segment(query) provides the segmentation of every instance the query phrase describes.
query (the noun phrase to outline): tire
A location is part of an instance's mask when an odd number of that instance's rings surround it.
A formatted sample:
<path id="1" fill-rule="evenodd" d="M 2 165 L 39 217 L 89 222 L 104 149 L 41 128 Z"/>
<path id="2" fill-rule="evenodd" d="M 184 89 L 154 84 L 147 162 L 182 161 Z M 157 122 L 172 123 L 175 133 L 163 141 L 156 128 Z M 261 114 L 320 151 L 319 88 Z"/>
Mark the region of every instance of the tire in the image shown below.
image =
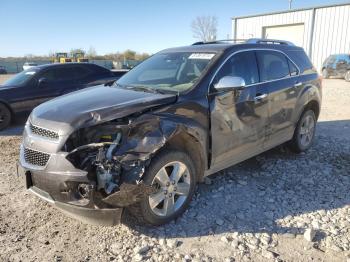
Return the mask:
<path id="1" fill-rule="evenodd" d="M 294 132 L 293 139 L 289 142 L 289 146 L 293 152 L 299 153 L 303 152 L 309 149 L 312 145 L 315 136 L 316 126 L 316 119 L 315 114 L 313 110 L 307 109 L 309 110 L 305 110 L 299 120 Z"/>
<path id="2" fill-rule="evenodd" d="M 186 153 L 179 151 L 164 150 L 154 157 L 146 171 L 143 180 L 146 185 L 152 185 L 159 189 L 157 192 L 145 198 L 134 205 L 127 207 L 130 214 L 135 217 L 135 218 L 139 224 L 157 226 L 165 224 L 178 217 L 186 210 L 195 192 L 196 186 L 195 168 L 192 160 Z M 177 163 L 181 163 L 178 167 L 183 171 L 181 176 L 179 182 L 174 185 L 172 183 L 172 174 Z M 159 177 L 162 177 L 167 174 L 171 181 L 164 183 L 167 179 L 163 179 L 163 182 L 158 182 L 160 181 Z M 180 184 L 183 192 L 187 191 L 187 195 L 178 195 L 180 191 Z M 171 207 L 174 200 L 173 209 L 167 209 L 166 202 Z M 166 210 L 170 210 L 168 215 L 166 214 Z M 165 200 L 159 200 L 163 198 Z M 185 166 L 186 170 L 183 169 Z"/>
<path id="3" fill-rule="evenodd" d="M 2 130 L 8 127 L 11 122 L 11 117 L 12 119 L 11 113 L 7 106 L 1 103 L 0 104 L 0 130 Z"/>
<path id="4" fill-rule="evenodd" d="M 345 77 L 345 81 L 350 82 L 350 71 L 349 69 L 346 73 L 344 79 Z"/>
<path id="5" fill-rule="evenodd" d="M 322 77 L 326 79 L 330 78 L 329 77 L 329 74 L 326 68 L 325 67 L 322 71 Z"/>

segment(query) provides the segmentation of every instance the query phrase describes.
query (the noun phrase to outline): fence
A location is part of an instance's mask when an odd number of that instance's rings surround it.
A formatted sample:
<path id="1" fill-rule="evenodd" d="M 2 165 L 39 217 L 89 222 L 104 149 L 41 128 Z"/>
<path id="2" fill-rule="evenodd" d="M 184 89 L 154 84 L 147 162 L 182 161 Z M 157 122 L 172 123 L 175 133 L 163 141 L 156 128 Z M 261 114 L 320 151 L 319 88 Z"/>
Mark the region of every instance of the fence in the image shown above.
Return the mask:
<path id="1" fill-rule="evenodd" d="M 0 66 L 4 66 L 7 72 L 7 73 L 11 74 L 18 73 L 22 71 L 23 71 L 23 66 L 26 61 L 10 61 L 12 62 L 0 60 Z M 88 62 L 93 63 L 106 68 L 108 69 L 112 69 L 113 68 L 113 64 L 112 60 L 91 60 Z M 38 60 L 40 61 L 33 60 L 29 61 L 35 63 L 36 63 L 39 65 L 52 63 L 52 61 L 50 60 Z"/>

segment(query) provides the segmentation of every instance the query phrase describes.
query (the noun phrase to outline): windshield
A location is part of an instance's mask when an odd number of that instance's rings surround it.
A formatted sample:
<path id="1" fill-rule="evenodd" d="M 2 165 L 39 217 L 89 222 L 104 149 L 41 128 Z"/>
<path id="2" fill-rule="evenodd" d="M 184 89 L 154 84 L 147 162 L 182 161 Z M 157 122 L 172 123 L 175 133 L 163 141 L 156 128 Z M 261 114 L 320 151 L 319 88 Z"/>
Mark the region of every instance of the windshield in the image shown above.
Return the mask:
<path id="1" fill-rule="evenodd" d="M 21 72 L 17 74 L 13 77 L 4 82 L 4 86 L 5 85 L 19 86 L 23 84 L 28 80 L 32 78 L 38 71 L 33 68 L 26 70 Z"/>
<path id="2" fill-rule="evenodd" d="M 138 88 L 151 89 L 155 91 L 159 91 L 163 90 L 165 91 L 182 92 L 190 89 L 202 75 L 204 71 L 208 66 L 210 62 L 215 55 L 214 53 L 203 53 L 181 52 L 174 53 L 163 53 L 157 54 L 149 58 L 119 79 L 117 82 L 117 86 L 128 88 Z"/>

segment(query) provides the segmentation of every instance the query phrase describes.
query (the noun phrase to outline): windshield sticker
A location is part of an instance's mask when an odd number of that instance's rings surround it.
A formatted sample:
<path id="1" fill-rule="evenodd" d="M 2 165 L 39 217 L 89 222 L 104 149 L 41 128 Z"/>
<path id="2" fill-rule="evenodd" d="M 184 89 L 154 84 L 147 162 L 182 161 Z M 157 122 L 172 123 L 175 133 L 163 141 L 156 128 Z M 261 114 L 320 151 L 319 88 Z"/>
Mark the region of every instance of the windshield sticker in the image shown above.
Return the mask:
<path id="1" fill-rule="evenodd" d="M 27 75 L 33 75 L 37 72 L 33 71 L 29 71 L 29 72 L 24 73 Z"/>
<path id="2" fill-rule="evenodd" d="M 190 59 L 203 59 L 208 60 L 212 59 L 215 55 L 216 54 L 208 53 L 194 53 L 190 55 L 189 58 Z"/>

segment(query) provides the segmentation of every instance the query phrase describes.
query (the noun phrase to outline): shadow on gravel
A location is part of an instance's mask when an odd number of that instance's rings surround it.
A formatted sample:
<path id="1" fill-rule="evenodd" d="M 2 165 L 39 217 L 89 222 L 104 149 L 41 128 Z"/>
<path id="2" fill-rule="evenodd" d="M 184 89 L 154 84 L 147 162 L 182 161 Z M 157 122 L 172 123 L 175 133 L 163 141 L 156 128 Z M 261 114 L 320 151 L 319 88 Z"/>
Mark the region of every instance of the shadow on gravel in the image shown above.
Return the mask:
<path id="1" fill-rule="evenodd" d="M 296 234 L 303 233 L 305 229 L 311 225 L 316 226 L 319 221 L 326 223 L 325 217 L 333 210 L 350 204 L 350 128 L 350 120 L 344 121 L 319 122 L 317 134 L 314 146 L 304 154 L 295 154 L 291 152 L 283 145 L 211 176 L 212 185 L 202 184 L 198 186 L 197 192 L 188 211 L 176 221 L 158 228 L 136 226 L 129 220 L 125 222 L 142 233 L 152 236 L 169 238 L 203 236 L 232 232 L 249 233 L 258 233 L 262 232 L 283 234 L 288 233 Z M 336 134 L 341 130 L 348 133 L 342 137 L 348 140 L 338 139 Z M 315 239 L 320 240 L 326 236 L 320 230 Z M 337 231 L 342 229 L 340 227 L 331 229 Z"/>

